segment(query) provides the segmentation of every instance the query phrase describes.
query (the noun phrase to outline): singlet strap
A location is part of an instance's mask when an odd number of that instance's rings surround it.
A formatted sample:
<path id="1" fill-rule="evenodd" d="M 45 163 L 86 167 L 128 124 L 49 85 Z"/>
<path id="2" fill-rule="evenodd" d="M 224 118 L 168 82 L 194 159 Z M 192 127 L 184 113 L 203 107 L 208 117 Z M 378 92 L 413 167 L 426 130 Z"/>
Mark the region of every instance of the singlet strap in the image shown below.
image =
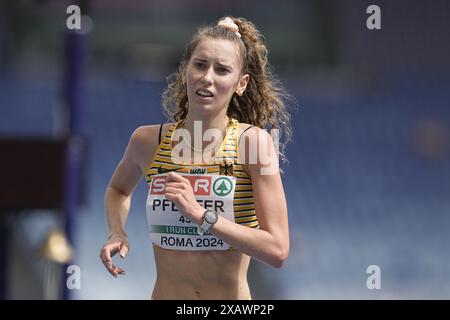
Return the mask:
<path id="1" fill-rule="evenodd" d="M 241 134 L 239 137 L 238 142 L 239 145 L 240 141 L 240 140 L 243 134 L 248 130 L 253 127 L 255 126 L 251 125 L 245 129 Z"/>
<path id="2" fill-rule="evenodd" d="M 161 140 L 162 130 L 163 124 L 161 124 L 159 130 L 159 141 L 158 139 L 160 145 L 161 142 Z"/>

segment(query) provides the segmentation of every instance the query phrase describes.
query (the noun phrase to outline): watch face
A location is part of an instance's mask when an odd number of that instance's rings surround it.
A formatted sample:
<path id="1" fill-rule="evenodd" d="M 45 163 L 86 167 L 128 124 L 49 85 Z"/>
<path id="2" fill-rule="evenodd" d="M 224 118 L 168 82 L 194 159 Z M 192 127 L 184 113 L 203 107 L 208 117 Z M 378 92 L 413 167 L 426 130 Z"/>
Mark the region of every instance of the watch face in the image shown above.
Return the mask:
<path id="1" fill-rule="evenodd" d="M 206 210 L 204 216 L 205 219 L 208 223 L 213 224 L 217 222 L 218 218 L 218 216 L 216 212 L 211 210 Z"/>

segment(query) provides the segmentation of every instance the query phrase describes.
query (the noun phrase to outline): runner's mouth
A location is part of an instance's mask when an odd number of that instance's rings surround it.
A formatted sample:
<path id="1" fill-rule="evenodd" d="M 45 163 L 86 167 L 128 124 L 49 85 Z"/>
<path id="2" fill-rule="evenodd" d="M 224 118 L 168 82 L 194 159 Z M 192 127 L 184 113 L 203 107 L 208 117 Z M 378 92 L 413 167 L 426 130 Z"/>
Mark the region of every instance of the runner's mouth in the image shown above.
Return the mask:
<path id="1" fill-rule="evenodd" d="M 197 95 L 203 98 L 211 98 L 215 95 L 212 92 L 206 89 L 198 89 L 196 92 Z"/>

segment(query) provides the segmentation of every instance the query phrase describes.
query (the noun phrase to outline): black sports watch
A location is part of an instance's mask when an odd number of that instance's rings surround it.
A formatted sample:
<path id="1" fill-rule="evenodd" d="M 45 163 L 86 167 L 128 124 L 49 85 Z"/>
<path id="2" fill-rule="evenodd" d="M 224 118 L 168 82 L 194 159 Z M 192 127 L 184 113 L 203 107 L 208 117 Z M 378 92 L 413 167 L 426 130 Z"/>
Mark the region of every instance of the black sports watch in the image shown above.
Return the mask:
<path id="1" fill-rule="evenodd" d="M 206 232 L 217 222 L 218 218 L 218 214 L 214 210 L 206 209 L 203 215 L 203 222 L 197 229 L 197 234 L 202 235 Z"/>

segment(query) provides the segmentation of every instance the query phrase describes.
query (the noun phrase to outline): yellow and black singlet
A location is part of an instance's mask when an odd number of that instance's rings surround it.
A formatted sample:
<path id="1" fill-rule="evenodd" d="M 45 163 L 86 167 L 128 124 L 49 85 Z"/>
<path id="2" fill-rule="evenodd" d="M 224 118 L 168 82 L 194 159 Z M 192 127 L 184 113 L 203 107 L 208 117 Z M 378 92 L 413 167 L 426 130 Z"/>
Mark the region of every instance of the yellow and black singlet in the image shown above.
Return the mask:
<path id="1" fill-rule="evenodd" d="M 149 195 L 147 201 L 147 217 L 150 235 L 154 244 L 158 245 L 164 248 L 182 250 L 228 250 L 229 246 L 210 234 L 199 236 L 196 231 L 197 226 L 193 222 L 187 221 L 176 209 L 173 203 L 164 198 L 163 191 L 167 172 L 174 171 L 189 178 L 198 202 L 205 208 L 211 208 L 228 219 L 247 227 L 258 228 L 259 224 L 256 215 L 252 184 L 250 177 L 246 171 L 244 165 L 239 161 L 238 150 L 238 137 L 239 122 L 235 119 L 231 118 L 219 150 L 211 163 L 186 163 L 173 159 L 173 134 L 182 124 L 182 120 L 172 124 L 164 135 L 146 172 L 146 180 L 149 187 Z M 224 213 L 222 208 L 227 208 Z"/>

